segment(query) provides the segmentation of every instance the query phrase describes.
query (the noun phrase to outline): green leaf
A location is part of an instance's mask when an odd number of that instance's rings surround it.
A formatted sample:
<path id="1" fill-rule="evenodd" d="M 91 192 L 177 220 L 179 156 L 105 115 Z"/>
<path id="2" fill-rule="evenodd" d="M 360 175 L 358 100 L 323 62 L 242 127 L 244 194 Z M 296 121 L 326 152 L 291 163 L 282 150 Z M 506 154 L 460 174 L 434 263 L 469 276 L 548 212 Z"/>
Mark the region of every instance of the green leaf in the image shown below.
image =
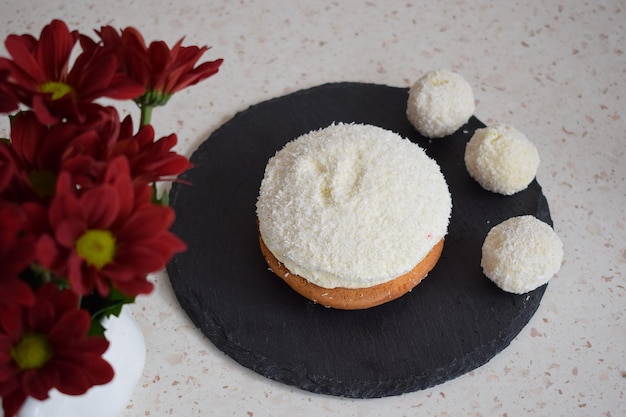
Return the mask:
<path id="1" fill-rule="evenodd" d="M 112 315 L 119 316 L 122 308 L 125 304 L 130 304 L 135 301 L 135 297 L 130 297 L 122 293 L 115 289 L 111 289 L 109 296 L 106 299 L 96 294 L 83 297 L 81 307 L 87 310 L 91 313 L 92 321 L 89 335 L 103 335 L 105 330 L 102 324 L 102 320 Z"/>

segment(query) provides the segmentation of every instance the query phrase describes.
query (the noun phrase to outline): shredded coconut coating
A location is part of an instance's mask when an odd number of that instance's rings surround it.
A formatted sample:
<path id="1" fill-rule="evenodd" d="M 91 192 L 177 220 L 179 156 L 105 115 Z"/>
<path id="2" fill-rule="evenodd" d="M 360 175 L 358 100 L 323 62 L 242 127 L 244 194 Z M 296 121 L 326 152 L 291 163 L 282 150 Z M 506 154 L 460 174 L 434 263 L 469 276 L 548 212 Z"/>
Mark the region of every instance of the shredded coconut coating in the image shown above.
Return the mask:
<path id="1" fill-rule="evenodd" d="M 502 124 L 496 124 L 482 129 L 478 129 L 467 144 L 464 158 L 467 171 L 482 187 L 490 191 L 506 195 L 511 195 L 527 188 L 536 175 L 540 161 L 537 149 L 526 137 L 523 133 L 508 125 Z"/>
<path id="2" fill-rule="evenodd" d="M 475 101 L 471 86 L 462 76 L 457 73 L 446 70 L 429 71 L 410 87 L 406 113 L 409 120 L 419 133 L 430 138 L 440 138 L 452 134 L 468 121 L 475 109 Z"/>
<path id="3" fill-rule="evenodd" d="M 395 133 L 375 126 L 356 124 L 334 124 L 326 128 L 308 133 L 290 142 L 268 161 L 260 189 L 257 207 L 260 234 L 268 249 L 292 272 L 321 287 L 365 288 L 386 282 L 406 273 L 416 266 L 446 234 L 451 210 L 451 199 L 447 184 L 437 163 L 428 157 L 420 147 Z"/>
<path id="4" fill-rule="evenodd" d="M 513 293 L 522 294 L 533 290 L 547 283 L 559 270 L 563 256 L 563 249 L 562 242 L 552 228 L 547 224 L 530 215 L 525 215 L 511 218 L 497 225 L 490 230 L 483 244 L 481 265 L 486 276 L 499 286 L 502 290 Z"/>

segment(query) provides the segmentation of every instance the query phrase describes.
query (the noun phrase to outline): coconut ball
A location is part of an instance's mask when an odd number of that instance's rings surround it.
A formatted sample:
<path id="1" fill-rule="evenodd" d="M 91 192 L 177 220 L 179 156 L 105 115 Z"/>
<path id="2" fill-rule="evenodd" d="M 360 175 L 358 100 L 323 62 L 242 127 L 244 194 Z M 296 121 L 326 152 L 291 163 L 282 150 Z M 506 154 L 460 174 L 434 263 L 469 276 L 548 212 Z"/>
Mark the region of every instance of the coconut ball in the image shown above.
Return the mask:
<path id="1" fill-rule="evenodd" d="M 475 103 L 472 89 L 468 82 L 459 74 L 448 70 L 437 70 L 428 72 L 414 83 L 410 89 L 406 112 L 409 120 L 419 133 L 426 137 L 433 138 L 439 138 L 452 134 L 468 121 L 475 109 Z"/>
<path id="2" fill-rule="evenodd" d="M 466 146 L 464 158 L 467 171 L 484 189 L 506 195 L 511 195 L 527 188 L 536 175 L 540 161 L 537 149 L 526 137 L 523 133 L 508 125 L 502 124 L 496 124 L 476 131 Z"/>
<path id="3" fill-rule="evenodd" d="M 511 218 L 497 225 L 490 230 L 482 246 L 482 253 L 481 266 L 485 275 L 503 290 L 511 293 L 522 294 L 533 290 L 547 283 L 559 270 L 563 256 L 563 248 L 561 240 L 549 225 L 530 215 L 526 215 Z"/>

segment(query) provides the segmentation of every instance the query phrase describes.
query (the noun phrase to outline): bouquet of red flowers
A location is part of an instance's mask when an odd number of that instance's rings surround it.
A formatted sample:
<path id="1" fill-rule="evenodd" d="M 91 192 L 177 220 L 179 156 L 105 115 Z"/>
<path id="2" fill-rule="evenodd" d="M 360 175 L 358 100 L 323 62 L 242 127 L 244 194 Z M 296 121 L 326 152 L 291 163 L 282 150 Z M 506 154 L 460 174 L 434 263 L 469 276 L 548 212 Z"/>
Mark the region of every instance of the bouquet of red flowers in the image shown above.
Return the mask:
<path id="1" fill-rule="evenodd" d="M 6 417 L 15 416 L 28 396 L 44 400 L 52 388 L 69 395 L 80 395 L 93 386 L 110 382 L 114 371 L 102 357 L 108 346 L 100 322 L 108 314 L 119 314 L 122 305 L 133 302 L 137 295 L 150 293 L 153 286 L 146 276 L 163 268 L 175 253 L 185 250 L 185 244 L 169 231 L 175 214 L 157 194 L 156 182 L 173 179 L 191 166 L 188 159 L 171 150 L 178 141 L 175 134 L 157 139 L 150 121 L 153 107 L 164 105 L 174 93 L 216 74 L 222 59 L 195 65 L 208 47 L 182 46 L 182 39 L 170 49 L 163 41 L 146 44 L 140 33 L 131 27 L 118 31 L 109 26 L 96 30 L 97 39 L 69 29 L 63 21 L 54 20 L 42 30 L 39 40 L 30 35 L 9 35 L 4 44 L 12 59 L 0 57 L 0 112 L 10 114 L 10 139 L 0 139 L 0 392 Z M 135 101 L 142 114 L 136 130 L 130 115 L 121 120 L 116 108 L 96 103 L 101 98 Z"/>

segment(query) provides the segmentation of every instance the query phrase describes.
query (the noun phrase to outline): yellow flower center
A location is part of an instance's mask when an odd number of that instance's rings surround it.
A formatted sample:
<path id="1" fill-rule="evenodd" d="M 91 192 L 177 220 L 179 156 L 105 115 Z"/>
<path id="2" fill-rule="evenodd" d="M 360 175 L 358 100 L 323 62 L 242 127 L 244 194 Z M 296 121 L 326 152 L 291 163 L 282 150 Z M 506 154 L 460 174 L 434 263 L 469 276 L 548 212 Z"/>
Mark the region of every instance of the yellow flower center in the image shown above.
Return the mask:
<path id="1" fill-rule="evenodd" d="M 52 171 L 44 170 L 34 170 L 27 173 L 33 189 L 41 198 L 49 197 L 53 196 L 55 191 L 57 177 Z"/>
<path id="2" fill-rule="evenodd" d="M 52 100 L 56 100 L 61 98 L 72 92 L 72 88 L 70 85 L 60 82 L 53 81 L 42 84 L 39 89 L 44 93 L 50 93 Z"/>
<path id="3" fill-rule="evenodd" d="M 11 351 L 11 356 L 21 370 L 37 369 L 43 367 L 53 356 L 53 350 L 47 338 L 43 335 L 33 333 L 29 333 L 24 335 L 20 341 L 15 345 Z"/>
<path id="4" fill-rule="evenodd" d="M 102 230 L 95 229 L 88 230 L 76 241 L 75 248 L 77 253 L 90 265 L 100 269 L 113 261 L 116 249 L 116 241 L 114 236 L 109 230 Z"/>

